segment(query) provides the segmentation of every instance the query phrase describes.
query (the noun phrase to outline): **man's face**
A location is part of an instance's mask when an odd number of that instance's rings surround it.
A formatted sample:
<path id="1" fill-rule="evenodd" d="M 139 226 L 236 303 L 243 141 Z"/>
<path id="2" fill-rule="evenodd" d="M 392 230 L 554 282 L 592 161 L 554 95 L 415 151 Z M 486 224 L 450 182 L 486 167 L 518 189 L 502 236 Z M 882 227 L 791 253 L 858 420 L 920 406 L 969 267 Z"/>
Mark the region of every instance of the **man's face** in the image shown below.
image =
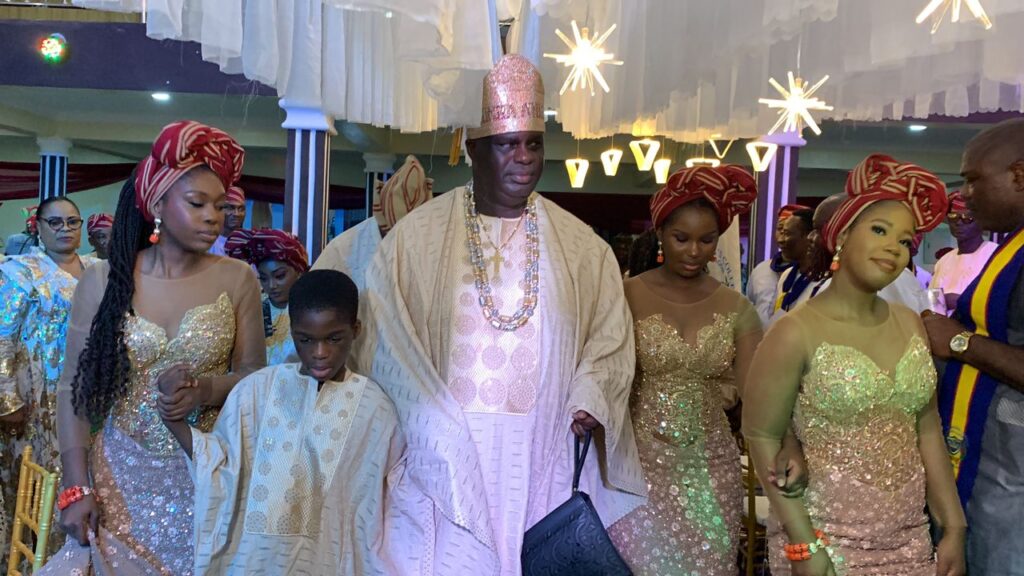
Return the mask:
<path id="1" fill-rule="evenodd" d="M 480 191 L 490 194 L 492 202 L 498 205 L 511 207 L 521 206 L 535 189 L 543 172 L 544 158 L 544 132 L 519 132 L 499 135 L 467 141 L 467 150 L 473 161 L 474 178 L 480 185 Z"/>
<path id="2" fill-rule="evenodd" d="M 782 232 L 778 236 L 778 242 L 783 259 L 789 262 L 797 262 L 807 253 L 808 247 L 808 231 L 804 225 L 804 221 L 796 217 L 789 217 L 782 221 Z"/>
<path id="3" fill-rule="evenodd" d="M 983 230 L 978 222 L 969 211 L 961 212 L 950 212 L 947 216 L 947 222 L 951 233 L 958 243 L 971 242 L 969 241 L 976 240 L 982 236 Z"/>
<path id="4" fill-rule="evenodd" d="M 962 193 L 971 213 L 980 229 L 998 232 L 1010 232 L 1019 227 L 1024 216 L 1024 160 L 1015 158 L 1006 147 L 997 144 L 986 147 L 969 145 L 963 155 L 961 173 L 965 181 Z"/>
<path id="5" fill-rule="evenodd" d="M 245 203 L 225 202 L 224 207 L 224 222 L 222 235 L 226 236 L 242 227 L 246 216 L 246 207 Z"/>
<path id="6" fill-rule="evenodd" d="M 111 234 L 111 228 L 98 228 L 89 233 L 88 236 L 89 242 L 96 252 L 98 257 L 105 259 L 107 256 Z"/>

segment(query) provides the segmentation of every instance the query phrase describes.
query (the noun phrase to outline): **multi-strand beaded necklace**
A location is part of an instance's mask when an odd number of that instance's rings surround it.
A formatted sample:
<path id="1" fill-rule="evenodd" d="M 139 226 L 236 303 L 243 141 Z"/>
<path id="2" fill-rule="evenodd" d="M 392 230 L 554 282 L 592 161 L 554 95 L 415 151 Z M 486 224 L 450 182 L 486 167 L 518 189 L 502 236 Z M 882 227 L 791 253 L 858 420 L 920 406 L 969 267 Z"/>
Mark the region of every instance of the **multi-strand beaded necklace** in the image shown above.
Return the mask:
<path id="1" fill-rule="evenodd" d="M 472 181 L 464 192 L 465 221 L 467 232 L 467 247 L 474 275 L 479 304 L 487 321 L 496 329 L 509 332 L 514 331 L 526 324 L 533 315 L 538 301 L 539 285 L 539 231 L 537 221 L 536 200 L 533 195 L 528 199 L 525 212 L 526 238 L 526 265 L 524 275 L 525 284 L 523 302 L 519 309 L 511 315 L 501 314 L 494 306 L 491 286 L 487 271 L 487 262 L 492 261 L 498 268 L 504 260 L 500 249 L 495 245 L 495 256 L 489 259 L 484 257 L 480 231 L 480 217 L 476 209 Z"/>

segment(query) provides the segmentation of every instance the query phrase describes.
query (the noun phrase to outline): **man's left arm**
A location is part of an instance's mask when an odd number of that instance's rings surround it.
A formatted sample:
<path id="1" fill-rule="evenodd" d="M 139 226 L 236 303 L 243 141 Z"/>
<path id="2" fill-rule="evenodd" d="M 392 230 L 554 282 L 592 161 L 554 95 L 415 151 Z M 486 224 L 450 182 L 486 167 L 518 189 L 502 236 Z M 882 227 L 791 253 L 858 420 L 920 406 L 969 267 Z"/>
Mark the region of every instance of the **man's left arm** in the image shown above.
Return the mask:
<path id="1" fill-rule="evenodd" d="M 1024 347 L 1015 346 L 997 341 L 981 335 L 975 335 L 970 338 L 967 350 L 962 354 L 955 354 L 950 348 L 950 342 L 954 336 L 967 330 L 959 321 L 938 315 L 928 315 L 923 320 L 930 341 L 932 353 L 939 358 L 944 359 L 954 358 L 968 364 L 1019 391 L 1024 392 Z"/>
<path id="2" fill-rule="evenodd" d="M 635 356 L 631 316 L 625 298 L 621 279 L 615 272 L 617 265 L 609 248 L 601 257 L 592 260 L 592 268 L 578 284 L 579 298 L 591 301 L 580 307 L 581 313 L 588 316 L 579 323 L 585 333 L 580 335 L 583 345 L 570 392 L 569 405 L 573 433 L 580 435 L 587 430 L 602 426 L 620 435 L 622 426 L 628 423 L 628 404 L 630 388 L 635 369 Z"/>

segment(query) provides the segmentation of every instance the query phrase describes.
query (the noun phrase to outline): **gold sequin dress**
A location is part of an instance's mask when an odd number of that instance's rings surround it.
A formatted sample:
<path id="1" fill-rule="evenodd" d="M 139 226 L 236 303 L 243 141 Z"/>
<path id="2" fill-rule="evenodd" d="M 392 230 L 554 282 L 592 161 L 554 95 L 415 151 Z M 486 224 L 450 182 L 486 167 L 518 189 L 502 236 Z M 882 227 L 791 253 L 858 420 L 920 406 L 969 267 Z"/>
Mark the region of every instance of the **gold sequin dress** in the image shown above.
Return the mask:
<path id="1" fill-rule="evenodd" d="M 128 316 L 124 330 L 132 369 L 127 394 L 118 401 L 104 426 L 89 443 L 88 425 L 80 418 L 69 418 L 72 375 L 60 380 L 61 450 L 88 446 L 90 468 L 100 507 L 99 545 L 88 548 L 71 540 L 44 566 L 44 574 L 129 574 L 189 575 L 193 569 L 193 489 L 186 458 L 161 421 L 156 408 L 156 378 L 170 367 L 182 363 L 189 365 L 197 377 L 209 377 L 231 383 L 266 364 L 259 290 L 250 266 L 224 257 L 212 260 L 200 273 L 174 280 L 146 276 L 136 271 L 135 313 Z M 84 277 L 75 298 L 69 334 L 68 351 L 80 352 L 106 285 L 107 263 L 100 263 Z M 194 414 L 191 421 L 201 429 L 211 429 L 217 410 L 207 407 Z"/>
<path id="2" fill-rule="evenodd" d="M 744 498 L 738 449 L 724 410 L 724 396 L 736 383 L 738 347 L 748 362 L 762 331 L 756 310 L 744 296 L 723 286 L 699 301 L 684 305 L 661 298 L 639 277 L 626 281 L 626 294 L 635 318 L 638 375 L 634 381 L 630 404 L 642 464 L 649 488 L 649 501 L 612 526 L 609 532 L 618 550 L 637 576 L 689 575 L 710 576 L 736 574 L 737 544 Z"/>
<path id="3" fill-rule="evenodd" d="M 906 307 L 891 305 L 887 319 L 878 326 L 861 326 L 837 321 L 815 310 L 813 301 L 788 314 L 785 319 L 803 334 L 807 360 L 793 408 L 792 427 L 801 443 L 808 465 L 808 484 L 803 500 L 813 526 L 829 535 L 834 549 L 833 562 L 839 575 L 935 575 L 933 552 L 925 510 L 926 480 L 918 433 L 919 417 L 934 395 L 937 374 L 917 316 Z M 790 574 L 791 565 L 782 552 L 787 537 L 776 522 L 769 545 L 772 574 Z M 761 438 L 760 426 L 747 426 L 753 419 L 745 421 L 751 446 Z M 772 328 L 762 345 L 767 353 L 777 344 Z M 753 371 L 759 370 L 760 349 Z M 777 377 L 766 370 L 765 379 Z"/>

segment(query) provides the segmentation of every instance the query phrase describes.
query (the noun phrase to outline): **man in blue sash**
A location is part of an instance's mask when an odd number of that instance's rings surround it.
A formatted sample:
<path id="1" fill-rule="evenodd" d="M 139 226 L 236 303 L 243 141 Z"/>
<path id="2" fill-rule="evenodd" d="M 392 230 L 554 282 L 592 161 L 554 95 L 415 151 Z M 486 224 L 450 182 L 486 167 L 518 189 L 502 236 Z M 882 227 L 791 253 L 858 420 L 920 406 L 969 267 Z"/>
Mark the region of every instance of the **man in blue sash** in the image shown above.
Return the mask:
<path id="1" fill-rule="evenodd" d="M 1009 234 L 971 285 L 961 295 L 953 319 L 931 314 L 924 319 L 934 355 L 946 362 L 939 394 L 939 406 L 960 494 L 968 519 L 967 560 L 971 576 L 1024 576 L 1024 436 L 1024 252 L 1024 118 L 1002 123 L 983 132 L 968 143 L 962 159 L 963 195 L 972 213 L 985 230 Z"/>

